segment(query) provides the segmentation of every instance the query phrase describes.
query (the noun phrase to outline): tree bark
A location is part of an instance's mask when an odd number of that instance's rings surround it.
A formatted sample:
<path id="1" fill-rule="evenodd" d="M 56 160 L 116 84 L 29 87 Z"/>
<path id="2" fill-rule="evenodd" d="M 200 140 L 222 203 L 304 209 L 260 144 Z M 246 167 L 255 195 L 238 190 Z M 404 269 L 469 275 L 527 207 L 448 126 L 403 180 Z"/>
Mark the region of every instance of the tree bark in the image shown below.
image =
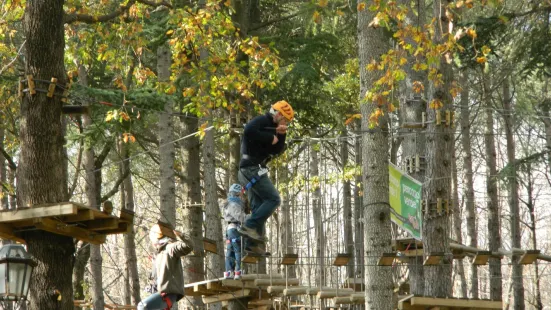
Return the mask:
<path id="1" fill-rule="evenodd" d="M 509 87 L 509 76 L 504 79 L 502 88 L 503 94 L 503 115 L 507 145 L 507 157 L 510 170 L 507 174 L 507 186 L 508 190 L 510 215 L 511 243 L 513 248 L 521 248 L 520 216 L 519 203 L 519 183 L 517 177 L 517 168 L 515 164 L 516 147 L 513 135 L 514 125 L 512 99 Z M 523 266 L 518 263 L 520 255 L 513 255 L 512 260 L 513 288 L 513 297 L 514 295 L 513 308 L 517 310 L 525 309 L 523 277 Z"/>
<path id="2" fill-rule="evenodd" d="M 313 190 L 312 201 L 312 211 L 314 223 L 314 233 L 316 242 L 316 246 L 314 255 L 316 258 L 316 286 L 321 286 L 325 285 L 324 251 L 325 239 L 325 232 L 323 231 L 322 214 L 322 198 L 320 186 L 319 161 L 319 152 L 320 144 L 311 141 L 310 178 L 318 181 L 318 183 L 313 185 L 312 192 Z"/>
<path id="3" fill-rule="evenodd" d="M 64 201 L 67 196 L 67 182 L 64 170 L 64 156 L 63 151 L 64 141 L 61 109 L 62 103 L 59 95 L 49 99 L 44 92 L 33 95 L 27 94 L 23 97 L 21 104 L 20 133 L 19 137 L 21 148 L 17 173 L 17 208 L 27 207 L 43 203 L 55 203 Z M 33 279 L 30 284 L 29 309 L 55 309 L 68 310 L 73 308 L 71 276 L 73 264 L 73 256 L 75 249 L 72 238 L 41 231 L 30 231 L 23 234 L 28 246 L 28 250 L 38 264 L 34 270 Z M 26 74 L 38 79 L 50 80 L 54 76 L 62 86 L 67 82 L 64 60 L 64 47 L 63 0 L 52 0 L 50 1 L 30 1 L 26 3 L 24 19 L 26 43 L 25 48 Z M 60 290 L 62 298 L 60 302 L 51 296 L 54 289 Z"/>
<path id="4" fill-rule="evenodd" d="M 343 178 L 343 208 L 344 232 L 344 250 L 352 256 L 347 266 L 347 278 L 354 278 L 355 274 L 354 254 L 354 246 L 352 222 L 353 222 L 352 213 L 351 180 Z M 341 135 L 341 154 L 343 177 L 344 177 L 346 170 L 350 167 L 348 166 L 349 160 L 349 152 L 348 135 L 345 129 Z"/>
<path id="5" fill-rule="evenodd" d="M 391 251 L 391 227 L 389 207 L 388 162 L 389 153 L 388 136 L 388 117 L 386 112 L 380 117 L 374 131 L 367 133 L 370 127 L 369 120 L 370 116 L 378 106 L 373 102 L 365 102 L 360 105 L 361 114 L 362 146 L 362 171 L 364 238 L 365 270 L 365 300 L 366 309 L 375 309 L 379 310 L 392 309 L 393 288 L 391 268 L 377 266 L 378 257 L 384 253 Z M 381 55 L 387 51 L 389 38 L 385 37 L 383 28 L 374 28 L 368 26 L 375 14 L 369 10 L 358 11 L 358 36 L 360 71 L 360 102 L 364 102 L 364 96 L 374 83 L 382 74 L 377 71 L 367 71 L 366 66 L 372 60 L 378 61 Z"/>
<path id="6" fill-rule="evenodd" d="M 160 209 L 161 215 L 160 220 L 165 222 L 176 228 L 176 203 L 174 173 L 175 150 L 173 142 L 173 108 L 174 104 L 171 99 L 165 103 L 163 112 L 159 115 L 159 135 L 160 177 Z M 157 72 L 160 92 L 163 91 L 170 79 L 171 50 L 166 43 L 157 49 Z"/>
<path id="7" fill-rule="evenodd" d="M 468 245 L 472 247 L 478 247 L 477 224 L 476 216 L 477 212 L 475 204 L 472 157 L 470 116 L 469 99 L 469 85 L 468 72 L 464 70 L 461 76 L 461 82 L 462 88 L 460 104 L 461 108 L 461 115 L 460 119 L 461 127 L 461 143 L 463 151 L 463 168 L 464 172 L 463 177 L 463 193 L 465 204 L 467 228 Z M 470 294 L 470 298 L 479 299 L 478 280 L 478 272 L 477 265 L 471 263 L 469 276 L 471 281 Z"/>
<path id="8" fill-rule="evenodd" d="M 359 278 L 363 283 L 364 273 L 364 257 L 363 252 L 364 244 L 363 237 L 364 239 L 363 230 L 363 197 L 361 187 L 362 178 L 361 174 L 357 174 L 355 178 L 355 183 L 353 195 L 354 195 L 354 216 L 356 220 L 354 223 L 354 243 L 355 255 L 354 253 L 356 268 L 354 278 Z M 362 156 L 361 139 L 356 137 L 354 146 L 355 154 L 355 164 L 361 167 L 362 161 Z M 357 129 L 361 129 L 361 122 L 357 120 L 356 125 Z"/>
<path id="9" fill-rule="evenodd" d="M 534 187 L 534 182 L 532 178 L 532 164 L 528 162 L 525 167 L 527 180 L 525 185 L 527 198 L 526 205 L 528 209 L 530 216 L 530 224 L 529 228 L 531 233 L 531 241 L 533 250 L 537 250 L 538 245 L 537 241 L 536 216 L 535 212 Z M 535 290 L 534 297 L 535 301 L 534 304 L 537 310 L 543 310 L 543 305 L 542 301 L 540 280 L 539 265 L 537 259 L 534 263 L 534 281 Z"/>
<path id="10" fill-rule="evenodd" d="M 485 111 L 485 125 L 486 131 L 484 137 L 485 145 L 486 171 L 486 192 L 489 199 L 487 203 L 488 215 L 488 235 L 492 236 L 489 240 L 489 251 L 498 251 L 501 246 L 500 217 L 497 187 L 497 179 L 496 148 L 495 143 L 493 106 L 491 102 L 488 77 L 484 72 L 482 76 L 483 84 L 483 97 L 482 99 L 486 106 Z M 491 300 L 502 300 L 502 281 L 501 260 L 498 258 L 489 258 L 490 296 Z"/>
<path id="11" fill-rule="evenodd" d="M 128 233 L 124 234 L 124 253 L 128 284 L 129 284 L 131 300 L 132 304 L 137 305 L 141 299 L 140 280 L 138 269 L 138 262 L 136 252 L 136 248 L 134 223 L 128 223 L 132 226 Z M 121 141 L 120 146 L 121 152 L 123 159 L 122 165 L 123 173 L 128 175 L 123 182 L 123 189 L 124 203 L 123 207 L 127 210 L 133 212 L 135 211 L 134 190 L 132 179 L 132 175 L 130 172 L 130 157 L 128 145 Z"/>
<path id="12" fill-rule="evenodd" d="M 426 141 L 425 136 L 424 129 L 418 129 L 413 128 L 406 129 L 408 134 L 403 138 L 402 145 L 402 154 L 404 159 L 408 158 L 412 160 L 419 156 L 419 158 L 425 158 Z M 402 120 L 404 124 L 412 123 L 417 124 L 422 123 L 422 114 L 426 109 L 426 101 L 419 96 L 407 99 L 400 110 Z M 424 281 L 423 256 L 416 256 L 410 258 L 408 265 L 409 270 L 410 288 L 410 293 L 422 295 L 424 292 Z M 419 171 L 416 170 L 408 173 L 415 179 L 422 183 L 425 179 L 425 167 L 420 167 Z M 404 166 L 407 164 L 404 161 Z"/>
<path id="13" fill-rule="evenodd" d="M 0 200 L 0 210 L 9 210 L 9 200 L 8 202 L 9 193 L 4 187 L 5 183 L 6 185 L 7 177 L 6 160 L 2 153 L 0 153 L 0 185 L 3 185 L 0 188 L 1 197 Z M 0 149 L 4 149 L 4 141 L 5 137 L 4 132 L 4 128 L 0 126 Z"/>
<path id="14" fill-rule="evenodd" d="M 291 206 L 289 203 L 289 195 L 290 185 L 282 193 L 283 197 L 280 212 L 281 216 L 280 229 L 279 227 L 280 235 L 280 257 L 283 257 L 283 255 L 292 253 L 297 254 L 294 249 L 295 249 L 295 244 L 293 232 L 293 224 L 291 214 Z M 289 265 L 285 266 L 288 279 L 296 277 L 296 270 L 295 266 Z M 281 180 L 286 183 L 289 180 L 288 167 L 284 167 L 281 170 Z"/>
<path id="15" fill-rule="evenodd" d="M 451 157 L 453 138 L 451 127 L 444 124 L 436 124 L 436 111 L 443 113 L 447 110 L 452 110 L 452 100 L 449 90 L 452 78 L 452 70 L 451 65 L 447 63 L 443 55 L 439 64 L 435 67 L 442 76 L 442 82 L 439 86 L 432 82 L 431 88 L 432 92 L 431 99 L 441 101 L 442 107 L 437 109 L 429 108 L 427 115 L 429 122 L 427 131 L 426 158 L 427 163 L 426 178 L 423 189 L 423 193 L 428 205 L 428 212 L 424 214 L 423 233 L 423 247 L 426 254 L 439 252 L 445 254 L 442 264 L 431 266 L 425 266 L 424 270 L 425 276 L 425 295 L 437 297 L 449 297 L 452 293 L 451 268 L 453 261 L 449 245 L 449 223 L 447 214 L 436 214 L 437 200 L 448 200 L 452 199 L 451 186 Z M 445 11 L 450 1 L 444 0 L 434 4 L 433 17 L 438 22 L 435 26 L 434 43 L 441 44 L 448 32 L 448 23 L 452 22 L 446 17 Z"/>
<path id="16" fill-rule="evenodd" d="M 182 211 L 184 224 L 182 228 L 182 232 L 190 237 L 198 253 L 202 253 L 203 245 L 202 241 L 203 233 L 203 213 L 200 180 L 200 145 L 198 137 L 194 136 L 187 139 L 183 140 L 182 159 L 186 166 L 186 181 L 183 185 L 183 191 L 187 200 Z M 185 281 L 189 283 L 199 282 L 205 280 L 205 275 L 203 261 L 203 257 L 199 256 L 188 256 L 183 257 L 184 277 Z M 186 136 L 197 131 L 198 127 L 198 119 L 192 116 L 187 117 L 185 115 L 181 120 L 183 135 Z M 200 296 L 190 296 L 184 299 L 184 308 L 195 308 L 204 306 Z"/>
<path id="17" fill-rule="evenodd" d="M 462 236 L 462 225 L 461 212 L 459 203 L 458 182 L 457 159 L 455 155 L 452 160 L 452 171 L 453 193 L 452 205 L 454 238 L 457 243 L 461 244 L 463 243 Z M 461 293 L 459 297 L 464 298 L 468 298 L 467 289 L 467 282 L 466 280 L 464 264 L 463 265 L 464 260 L 454 260 L 454 267 L 459 278 L 460 283 Z M 455 147 L 452 154 L 456 155 Z"/>

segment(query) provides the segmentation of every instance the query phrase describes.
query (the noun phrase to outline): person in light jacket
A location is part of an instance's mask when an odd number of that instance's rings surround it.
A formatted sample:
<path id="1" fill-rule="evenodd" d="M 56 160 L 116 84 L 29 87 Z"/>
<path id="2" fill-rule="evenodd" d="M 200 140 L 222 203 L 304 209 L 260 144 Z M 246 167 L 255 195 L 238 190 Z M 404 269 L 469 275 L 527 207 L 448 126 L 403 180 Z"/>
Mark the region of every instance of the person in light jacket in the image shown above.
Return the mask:
<path id="1" fill-rule="evenodd" d="M 241 278 L 241 237 L 237 230 L 241 226 L 245 219 L 245 205 L 243 199 L 243 187 L 239 184 L 233 184 L 229 187 L 227 200 L 222 205 L 222 213 L 227 224 L 226 233 L 226 250 L 224 278 L 228 279 L 233 278 L 237 280 Z"/>
<path id="2" fill-rule="evenodd" d="M 157 252 L 154 263 L 154 271 L 157 281 L 157 286 L 158 292 L 151 295 L 138 303 L 137 310 L 162 310 L 171 309 L 174 303 L 184 297 L 184 278 L 182 264 L 180 258 L 192 252 L 193 248 L 191 242 L 185 238 L 179 231 L 173 231 L 177 239 L 175 240 L 167 236 L 164 236 L 159 225 L 154 225 L 150 230 L 149 237 Z"/>

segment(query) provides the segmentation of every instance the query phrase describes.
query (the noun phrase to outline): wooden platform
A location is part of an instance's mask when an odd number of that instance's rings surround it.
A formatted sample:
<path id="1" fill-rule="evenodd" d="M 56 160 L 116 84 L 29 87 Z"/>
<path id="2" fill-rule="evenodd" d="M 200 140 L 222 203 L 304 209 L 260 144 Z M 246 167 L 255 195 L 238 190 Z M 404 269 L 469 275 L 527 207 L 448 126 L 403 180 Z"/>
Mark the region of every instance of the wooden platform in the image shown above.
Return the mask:
<path id="1" fill-rule="evenodd" d="M 124 233 L 128 232 L 132 224 L 134 213 L 123 209 L 118 217 L 84 205 L 72 202 L 61 202 L 63 203 L 35 205 L 29 208 L 19 208 L 15 210 L 8 210 L 0 211 L 0 237 L 23 243 L 25 243 L 21 236 L 20 231 L 37 229 L 71 237 L 94 244 L 99 244 L 104 243 L 106 239 L 106 235 Z"/>
<path id="2" fill-rule="evenodd" d="M 192 283 L 184 285 L 186 296 L 203 296 L 204 303 L 211 303 L 231 300 L 246 297 L 254 297 L 259 300 L 270 299 L 273 294 L 279 294 L 282 289 L 278 286 L 273 286 L 279 284 L 296 285 L 299 283 L 298 279 L 292 278 L 285 280 L 281 274 L 268 275 L 270 274 L 250 274 L 242 276 L 240 280 L 227 279 L 221 278 Z"/>
<path id="3" fill-rule="evenodd" d="M 502 301 L 480 300 L 453 298 L 439 298 L 425 297 L 410 295 L 398 301 L 398 309 L 424 310 L 427 309 L 475 309 L 502 309 L 503 305 Z"/>
<path id="4" fill-rule="evenodd" d="M 351 288 L 355 291 L 357 292 L 364 291 L 364 288 L 363 279 L 359 278 L 347 278 L 344 283 L 343 286 L 343 288 Z"/>
<path id="5" fill-rule="evenodd" d="M 105 305 L 104 309 L 116 309 L 123 310 L 121 309 L 129 310 L 133 310 L 137 309 L 137 306 L 129 305 L 123 305 L 111 304 L 105 303 Z M 92 302 L 83 300 L 74 300 L 74 306 L 78 308 L 92 309 L 94 307 L 93 306 Z"/>

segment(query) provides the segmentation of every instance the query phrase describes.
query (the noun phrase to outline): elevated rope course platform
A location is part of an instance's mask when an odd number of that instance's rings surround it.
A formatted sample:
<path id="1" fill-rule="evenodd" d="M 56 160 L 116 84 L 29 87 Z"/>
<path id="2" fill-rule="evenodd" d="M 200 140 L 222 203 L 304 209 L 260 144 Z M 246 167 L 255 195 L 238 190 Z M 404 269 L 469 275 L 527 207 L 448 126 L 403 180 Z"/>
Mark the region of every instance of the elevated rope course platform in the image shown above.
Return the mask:
<path id="1" fill-rule="evenodd" d="M 506 256 L 511 256 L 515 255 L 520 257 L 518 263 L 522 265 L 531 264 L 538 260 L 543 260 L 551 263 L 551 256 L 543 254 L 538 250 L 526 250 L 513 248 L 509 251 L 502 249 L 493 252 L 463 245 L 451 240 L 450 245 L 451 253 L 454 259 L 463 259 L 466 257 L 471 257 L 471 263 L 475 265 L 486 265 L 490 258 L 497 258 L 502 259 Z M 422 241 L 412 238 L 399 238 L 392 242 L 393 252 L 385 253 L 379 258 L 378 266 L 391 266 L 400 263 L 408 263 L 411 257 L 423 256 L 425 257 L 423 265 L 439 265 L 446 253 L 425 253 L 423 249 L 423 245 Z"/>

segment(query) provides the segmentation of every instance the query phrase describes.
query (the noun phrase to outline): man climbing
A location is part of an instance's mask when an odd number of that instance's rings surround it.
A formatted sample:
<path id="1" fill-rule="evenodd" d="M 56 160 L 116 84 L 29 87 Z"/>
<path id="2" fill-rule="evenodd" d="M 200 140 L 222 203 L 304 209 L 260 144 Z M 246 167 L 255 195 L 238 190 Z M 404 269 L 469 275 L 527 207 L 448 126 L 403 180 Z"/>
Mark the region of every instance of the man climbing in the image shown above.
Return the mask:
<path id="1" fill-rule="evenodd" d="M 157 280 L 157 284 L 158 292 L 151 295 L 138 303 L 137 310 L 162 310 L 171 309 L 173 305 L 184 296 L 184 279 L 182 266 L 180 258 L 192 252 L 192 246 L 190 241 L 185 239 L 181 233 L 177 231 L 173 231 L 177 240 L 164 235 L 160 226 L 157 224 L 150 229 L 149 237 L 157 252 L 154 263 L 154 267 L 153 271 Z"/>
<path id="2" fill-rule="evenodd" d="M 253 118 L 245 127 L 241 145 L 241 158 L 238 176 L 239 182 L 243 184 L 247 193 L 252 213 L 238 231 L 247 238 L 245 250 L 256 254 L 267 255 L 265 251 L 257 245 L 257 242 L 265 243 L 264 228 L 267 220 L 279 206 L 281 200 L 277 190 L 267 175 L 268 171 L 266 167 L 267 162 L 273 157 L 280 154 L 284 151 L 287 128 L 289 123 L 293 120 L 294 111 L 287 101 L 279 101 L 272 105 L 268 113 Z"/>
<path id="3" fill-rule="evenodd" d="M 227 223 L 226 234 L 226 245 L 225 267 L 224 278 L 237 280 L 241 278 L 241 238 L 237 230 L 243 223 L 246 215 L 245 212 L 245 205 L 242 199 L 243 199 L 242 186 L 239 184 L 233 184 L 229 187 L 227 200 L 222 204 L 222 212 L 224 217 L 224 221 Z"/>

